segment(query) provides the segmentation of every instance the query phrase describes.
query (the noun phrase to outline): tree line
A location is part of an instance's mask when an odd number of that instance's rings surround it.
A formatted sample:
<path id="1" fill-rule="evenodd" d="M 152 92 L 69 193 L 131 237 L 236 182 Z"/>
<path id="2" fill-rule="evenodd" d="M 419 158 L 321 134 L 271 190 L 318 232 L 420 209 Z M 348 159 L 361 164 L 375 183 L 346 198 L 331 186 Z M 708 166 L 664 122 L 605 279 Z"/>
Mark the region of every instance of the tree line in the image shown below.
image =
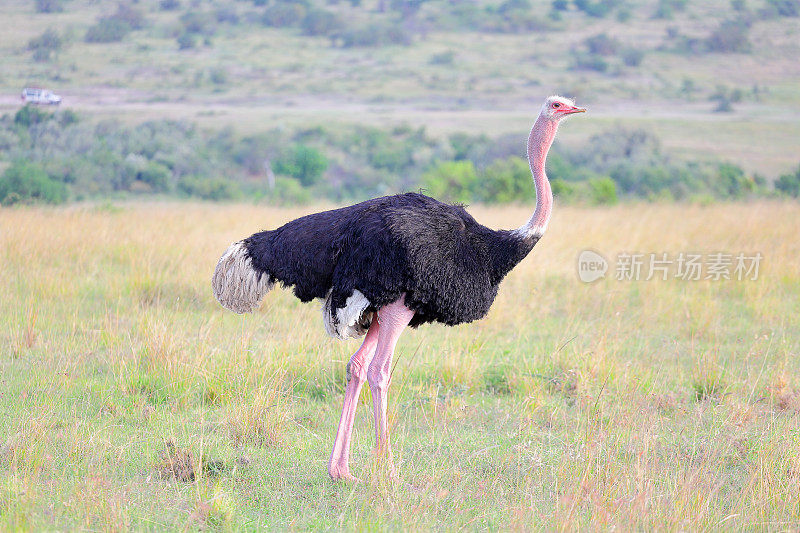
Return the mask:
<path id="1" fill-rule="evenodd" d="M 415 189 L 447 201 L 492 203 L 531 202 L 535 197 L 525 153 L 526 131 L 494 137 L 456 132 L 444 138 L 430 136 L 425 129 L 403 125 L 387 128 L 348 125 L 307 128 L 290 131 L 274 129 L 247 136 L 237 135 L 231 128 L 208 132 L 185 120 L 155 120 L 133 126 L 116 120 L 90 121 L 70 110 L 50 112 L 29 105 L 0 118 L 0 200 L 5 205 L 36 201 L 52 203 L 96 198 L 165 195 L 215 200 L 248 199 L 279 204 L 295 204 L 324 199 L 342 203 Z M 772 183 L 729 162 L 700 162 L 680 160 L 663 150 L 657 137 L 646 130 L 615 127 L 591 137 L 585 145 L 572 150 L 556 145 L 547 162 L 554 195 L 566 202 L 609 204 L 621 198 L 692 201 L 786 195 L 800 196 L 800 167 Z"/>

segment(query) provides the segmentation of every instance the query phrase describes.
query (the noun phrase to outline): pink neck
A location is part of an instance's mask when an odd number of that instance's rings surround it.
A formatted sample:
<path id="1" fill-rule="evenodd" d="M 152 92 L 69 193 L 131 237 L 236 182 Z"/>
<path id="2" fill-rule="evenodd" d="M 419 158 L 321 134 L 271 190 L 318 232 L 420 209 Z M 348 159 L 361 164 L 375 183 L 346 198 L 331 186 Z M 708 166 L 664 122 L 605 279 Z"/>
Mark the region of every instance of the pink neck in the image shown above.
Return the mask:
<path id="1" fill-rule="evenodd" d="M 528 140 L 527 153 L 535 187 L 537 201 L 535 210 L 528 222 L 517 230 L 518 233 L 527 238 L 541 237 L 547 228 L 551 216 L 553 199 L 551 188 L 545 172 L 546 157 L 554 139 L 558 126 L 558 122 L 540 115 L 533 126 Z"/>

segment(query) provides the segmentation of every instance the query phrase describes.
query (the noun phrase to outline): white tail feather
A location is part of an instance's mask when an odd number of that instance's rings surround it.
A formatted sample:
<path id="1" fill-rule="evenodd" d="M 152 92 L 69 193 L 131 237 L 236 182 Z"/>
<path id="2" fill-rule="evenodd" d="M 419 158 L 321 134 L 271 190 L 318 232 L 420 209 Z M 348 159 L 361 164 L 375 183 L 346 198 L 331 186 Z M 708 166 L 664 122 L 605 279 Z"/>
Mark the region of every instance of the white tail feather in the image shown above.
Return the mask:
<path id="1" fill-rule="evenodd" d="M 239 241 L 231 244 L 219 261 L 212 278 L 212 287 L 214 295 L 221 305 L 230 310 L 240 314 L 252 311 L 257 308 L 265 294 L 271 289 L 273 284 L 269 282 L 269 276 L 253 268 L 252 261 L 243 242 Z"/>

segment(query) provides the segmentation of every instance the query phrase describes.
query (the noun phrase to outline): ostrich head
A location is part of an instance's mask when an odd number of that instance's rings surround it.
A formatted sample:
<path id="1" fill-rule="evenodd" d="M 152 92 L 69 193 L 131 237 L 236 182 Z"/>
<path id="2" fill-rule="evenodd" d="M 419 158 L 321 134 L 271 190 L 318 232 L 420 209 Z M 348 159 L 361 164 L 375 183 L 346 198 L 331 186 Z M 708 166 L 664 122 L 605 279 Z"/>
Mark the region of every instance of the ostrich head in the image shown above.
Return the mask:
<path id="1" fill-rule="evenodd" d="M 554 95 L 547 98 L 542 108 L 541 115 L 549 120 L 557 122 L 569 115 L 577 113 L 585 112 L 586 108 L 577 107 L 572 100 L 561 96 Z"/>

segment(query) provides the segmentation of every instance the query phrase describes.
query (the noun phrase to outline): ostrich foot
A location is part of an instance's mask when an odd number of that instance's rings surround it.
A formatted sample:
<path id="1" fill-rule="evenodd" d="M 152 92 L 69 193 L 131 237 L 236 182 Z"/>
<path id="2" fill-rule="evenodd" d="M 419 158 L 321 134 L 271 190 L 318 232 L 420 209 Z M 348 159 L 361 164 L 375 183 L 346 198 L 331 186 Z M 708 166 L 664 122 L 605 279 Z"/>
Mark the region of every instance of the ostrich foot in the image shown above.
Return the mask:
<path id="1" fill-rule="evenodd" d="M 360 482 L 361 480 L 350 473 L 349 466 L 346 465 L 330 464 L 328 470 L 330 476 L 332 480 L 337 481 L 356 482 Z"/>

